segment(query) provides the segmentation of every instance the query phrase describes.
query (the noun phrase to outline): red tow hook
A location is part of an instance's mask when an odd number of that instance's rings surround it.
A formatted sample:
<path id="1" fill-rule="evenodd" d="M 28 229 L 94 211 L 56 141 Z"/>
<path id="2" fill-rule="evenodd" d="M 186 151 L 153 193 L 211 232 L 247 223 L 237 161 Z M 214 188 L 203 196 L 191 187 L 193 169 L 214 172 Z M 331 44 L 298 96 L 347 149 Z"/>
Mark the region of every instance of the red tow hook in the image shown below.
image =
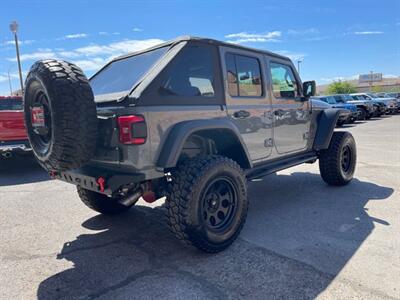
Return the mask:
<path id="1" fill-rule="evenodd" d="M 144 191 L 142 195 L 143 200 L 148 203 L 152 203 L 156 201 L 157 200 L 156 197 L 155 193 L 152 190 L 152 185 L 150 181 L 148 181 L 145 185 Z"/>
<path id="2" fill-rule="evenodd" d="M 57 175 L 57 172 L 53 170 L 52 169 L 49 173 L 49 176 L 53 179 L 55 179 Z"/>
<path id="3" fill-rule="evenodd" d="M 96 181 L 99 186 L 100 190 L 100 192 L 104 192 L 105 188 L 105 181 L 106 181 L 104 177 L 98 177 Z"/>
<path id="4" fill-rule="evenodd" d="M 157 200 L 155 196 L 155 193 L 152 191 L 145 191 L 142 195 L 143 200 L 148 203 L 152 203 L 156 201 Z"/>

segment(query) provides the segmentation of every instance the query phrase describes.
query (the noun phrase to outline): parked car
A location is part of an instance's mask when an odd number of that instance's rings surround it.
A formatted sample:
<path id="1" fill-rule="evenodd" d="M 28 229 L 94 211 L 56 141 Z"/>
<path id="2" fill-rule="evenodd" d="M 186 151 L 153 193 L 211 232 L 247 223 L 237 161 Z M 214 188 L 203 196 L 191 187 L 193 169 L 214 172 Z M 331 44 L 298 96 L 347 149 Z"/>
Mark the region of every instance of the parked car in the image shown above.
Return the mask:
<path id="1" fill-rule="evenodd" d="M 356 100 L 366 101 L 370 101 L 373 105 L 375 107 L 374 114 L 375 117 L 379 117 L 383 115 L 388 113 L 389 111 L 388 107 L 386 103 L 377 99 L 370 100 L 372 99 L 367 98 L 363 95 L 351 95 L 352 98 Z"/>
<path id="2" fill-rule="evenodd" d="M 347 103 L 351 104 L 356 105 L 358 112 L 358 119 L 361 120 L 367 120 L 374 116 L 376 109 L 373 104 L 369 101 L 365 100 L 357 100 L 347 94 L 334 94 L 336 95 L 332 95 L 338 103 Z"/>
<path id="3" fill-rule="evenodd" d="M 130 54 L 114 59 L 88 80 L 78 66 L 64 61 L 48 60 L 36 62 L 31 68 L 27 76 L 24 95 L 25 117 L 30 141 L 37 160 L 53 177 L 74 184 L 83 203 L 95 211 L 106 214 L 114 214 L 126 211 L 141 198 L 150 203 L 166 195 L 165 209 L 170 228 L 177 238 L 204 251 L 214 253 L 227 248 L 238 236 L 245 222 L 249 204 L 246 181 L 303 163 L 312 163 L 318 160 L 322 179 L 330 185 L 343 186 L 352 180 L 356 164 L 356 149 L 354 137 L 346 131 L 333 132 L 339 113 L 338 109 L 313 110 L 309 99 L 315 92 L 315 81 L 302 83 L 294 65 L 288 57 L 270 52 L 203 38 L 182 37 L 146 50 Z M 251 119 L 258 123 L 251 131 L 239 126 L 250 126 L 244 119 Z M 273 119 L 272 126 L 260 126 L 265 118 Z"/>
<path id="4" fill-rule="evenodd" d="M 396 113 L 398 109 L 397 102 L 395 98 L 380 98 L 375 95 L 372 93 L 352 93 L 351 96 L 356 97 L 358 98 L 356 99 L 361 99 L 373 102 L 374 103 L 384 103 L 386 106 L 386 113 Z"/>
<path id="5" fill-rule="evenodd" d="M 359 112 L 356 105 L 349 103 L 343 103 L 337 102 L 334 96 L 328 96 L 330 95 L 326 96 L 321 96 L 315 97 L 313 98 L 324 102 L 325 102 L 331 106 L 333 108 L 338 108 L 348 110 L 351 112 L 346 120 L 343 121 L 340 125 L 347 123 L 354 123 L 354 121 L 358 119 Z"/>
<path id="6" fill-rule="evenodd" d="M 313 110 L 319 110 L 321 111 L 327 109 L 336 108 L 332 105 L 324 101 L 320 100 L 320 97 L 311 97 L 311 103 Z M 346 123 L 349 123 L 350 118 L 351 120 L 352 114 L 353 114 L 351 110 L 345 108 L 337 108 L 338 109 L 339 109 L 339 117 L 336 124 L 339 127 Z"/>
<path id="7" fill-rule="evenodd" d="M 390 93 L 385 93 L 385 97 L 392 97 L 398 99 L 400 99 L 400 92 L 388 92 Z"/>
<path id="8" fill-rule="evenodd" d="M 400 93 L 396 93 L 394 92 L 392 93 L 376 93 L 375 95 L 379 98 L 391 98 L 395 99 L 398 108 L 397 112 L 400 112 Z"/>
<path id="9" fill-rule="evenodd" d="M 8 158 L 15 154 L 20 154 L 28 152 L 31 150 L 24 122 L 24 118 L 22 98 L 17 96 L 0 96 L 0 156 L 4 158 Z"/>

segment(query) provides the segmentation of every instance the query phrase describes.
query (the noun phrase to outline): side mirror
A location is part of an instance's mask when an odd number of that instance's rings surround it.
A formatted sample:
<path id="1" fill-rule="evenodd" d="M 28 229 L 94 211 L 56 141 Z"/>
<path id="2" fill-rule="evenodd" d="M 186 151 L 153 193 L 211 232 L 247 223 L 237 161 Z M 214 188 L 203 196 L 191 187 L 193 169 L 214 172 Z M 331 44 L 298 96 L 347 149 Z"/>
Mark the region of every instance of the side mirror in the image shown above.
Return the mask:
<path id="1" fill-rule="evenodd" d="M 316 82 L 314 81 L 305 81 L 307 82 L 303 82 L 303 96 L 306 98 L 308 98 L 315 95 L 316 93 Z"/>

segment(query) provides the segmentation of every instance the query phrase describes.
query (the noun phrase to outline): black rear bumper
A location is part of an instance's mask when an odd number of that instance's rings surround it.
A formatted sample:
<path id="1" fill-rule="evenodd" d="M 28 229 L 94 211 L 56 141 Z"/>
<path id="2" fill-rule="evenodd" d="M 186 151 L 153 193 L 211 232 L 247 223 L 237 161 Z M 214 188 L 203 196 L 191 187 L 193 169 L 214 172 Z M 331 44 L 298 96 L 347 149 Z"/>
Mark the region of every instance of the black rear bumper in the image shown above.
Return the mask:
<path id="1" fill-rule="evenodd" d="M 139 173 L 129 174 L 127 173 L 111 172 L 103 169 L 90 167 L 85 167 L 77 170 L 62 172 L 57 172 L 50 174 L 53 178 L 61 180 L 81 187 L 89 190 L 104 194 L 110 196 L 112 195 L 122 187 L 131 184 L 140 183 L 145 181 L 145 175 Z"/>

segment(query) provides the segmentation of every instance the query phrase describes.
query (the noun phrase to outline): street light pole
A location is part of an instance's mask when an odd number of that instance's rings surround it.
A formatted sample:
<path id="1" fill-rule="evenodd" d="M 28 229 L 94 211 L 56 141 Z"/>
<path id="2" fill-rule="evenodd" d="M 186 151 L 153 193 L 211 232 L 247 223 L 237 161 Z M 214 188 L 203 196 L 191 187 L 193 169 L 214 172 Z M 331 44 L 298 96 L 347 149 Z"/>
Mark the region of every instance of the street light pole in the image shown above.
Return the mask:
<path id="1" fill-rule="evenodd" d="M 12 95 L 13 91 L 12 92 L 12 87 L 10 73 L 10 67 L 8 70 L 8 76 L 10 91 L 10 97 Z"/>
<path id="2" fill-rule="evenodd" d="M 21 93 L 23 93 L 23 85 L 22 72 L 20 58 L 19 47 L 17 33 L 18 29 L 18 25 L 16 21 L 13 21 L 10 25 L 10 30 L 13 32 L 15 41 L 16 51 L 18 66 L 20 83 L 21 89 Z"/>
<path id="3" fill-rule="evenodd" d="M 299 59 L 298 61 L 297 59 L 297 67 L 298 73 L 300 76 L 300 63 L 303 61 Z"/>

